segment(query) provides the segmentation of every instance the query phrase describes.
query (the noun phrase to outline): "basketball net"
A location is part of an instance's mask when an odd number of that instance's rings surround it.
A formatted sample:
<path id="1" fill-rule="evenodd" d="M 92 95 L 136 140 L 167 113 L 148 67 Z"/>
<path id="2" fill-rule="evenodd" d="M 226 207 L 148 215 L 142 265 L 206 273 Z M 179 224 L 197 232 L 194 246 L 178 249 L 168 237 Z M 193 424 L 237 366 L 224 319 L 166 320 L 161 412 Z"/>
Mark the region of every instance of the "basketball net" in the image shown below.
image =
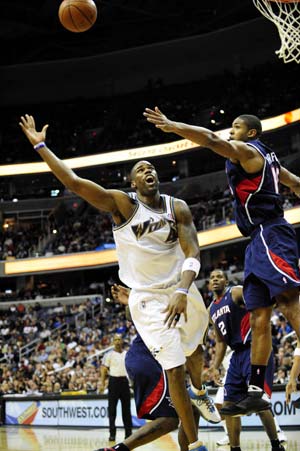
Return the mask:
<path id="1" fill-rule="evenodd" d="M 276 51 L 277 56 L 283 59 L 284 63 L 288 63 L 294 61 L 300 64 L 300 0 L 253 0 L 253 2 L 256 7 L 265 17 L 276 25 L 279 35 L 281 41 L 281 45 L 280 49 Z"/>

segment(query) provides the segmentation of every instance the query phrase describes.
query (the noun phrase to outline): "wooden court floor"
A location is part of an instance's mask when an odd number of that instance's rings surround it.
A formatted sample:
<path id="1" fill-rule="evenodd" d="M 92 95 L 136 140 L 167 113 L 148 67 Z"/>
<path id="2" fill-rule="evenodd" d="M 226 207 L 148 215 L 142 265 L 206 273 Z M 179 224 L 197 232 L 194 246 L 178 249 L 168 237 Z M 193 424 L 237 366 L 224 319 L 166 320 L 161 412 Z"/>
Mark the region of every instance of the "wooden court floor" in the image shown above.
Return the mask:
<path id="1" fill-rule="evenodd" d="M 109 434 L 107 429 L 69 428 L 56 428 L 9 426 L 2 426 L 0 429 L 0 451 L 91 451 L 108 445 L 107 439 Z M 241 438 L 242 451 L 266 451 L 271 449 L 268 439 L 264 431 L 260 430 L 243 430 Z M 141 451 L 178 451 L 177 438 L 177 432 L 175 431 L 147 445 L 137 448 Z M 199 438 L 201 437 L 206 445 L 209 451 L 230 451 L 230 447 L 218 447 L 215 442 L 224 435 L 223 431 L 209 430 L 200 431 Z M 288 439 L 286 446 L 287 451 L 300 451 L 300 431 L 290 430 L 284 430 Z M 123 431 L 119 430 L 117 434 L 117 441 L 121 441 L 124 435 Z"/>

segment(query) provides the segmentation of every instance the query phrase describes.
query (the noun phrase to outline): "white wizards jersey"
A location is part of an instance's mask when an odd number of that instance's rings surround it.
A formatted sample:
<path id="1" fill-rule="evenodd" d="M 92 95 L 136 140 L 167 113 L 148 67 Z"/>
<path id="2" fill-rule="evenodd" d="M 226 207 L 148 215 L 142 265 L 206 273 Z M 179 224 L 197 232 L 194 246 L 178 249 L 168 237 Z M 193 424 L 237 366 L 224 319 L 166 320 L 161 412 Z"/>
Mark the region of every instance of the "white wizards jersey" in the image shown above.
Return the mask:
<path id="1" fill-rule="evenodd" d="M 180 280 L 181 274 L 181 270 L 185 257 L 178 240 L 177 226 L 173 206 L 174 199 L 167 195 L 160 195 L 163 201 L 164 207 L 160 212 L 152 209 L 140 201 L 135 193 L 130 193 L 130 196 L 136 200 L 136 210 L 130 219 L 125 223 L 119 226 L 114 227 L 113 231 L 119 263 L 119 277 L 121 281 L 129 287 L 134 289 L 155 288 L 165 288 L 175 284 Z"/>

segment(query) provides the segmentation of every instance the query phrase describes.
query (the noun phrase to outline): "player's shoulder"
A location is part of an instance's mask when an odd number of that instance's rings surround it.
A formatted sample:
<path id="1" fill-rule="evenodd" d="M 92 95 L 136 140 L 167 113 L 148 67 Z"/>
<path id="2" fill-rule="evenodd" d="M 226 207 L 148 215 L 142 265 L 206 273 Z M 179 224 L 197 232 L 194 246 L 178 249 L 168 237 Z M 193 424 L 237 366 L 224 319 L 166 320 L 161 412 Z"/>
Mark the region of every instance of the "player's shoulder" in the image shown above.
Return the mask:
<path id="1" fill-rule="evenodd" d="M 121 197 L 123 197 L 129 199 L 131 202 L 136 203 L 138 202 L 137 192 L 125 192 L 121 190 L 112 190 L 110 191 Z"/>
<path id="2" fill-rule="evenodd" d="M 175 207 L 179 209 L 186 210 L 190 210 L 190 209 L 186 201 L 180 198 L 172 197 L 172 201 Z"/>
<path id="3" fill-rule="evenodd" d="M 185 200 L 177 198 L 173 198 L 173 207 L 176 219 L 178 220 L 183 219 L 188 219 L 192 217 L 192 214 L 190 208 Z"/>
<path id="4" fill-rule="evenodd" d="M 251 153 L 258 151 L 254 148 L 254 147 L 252 143 L 248 141 L 246 142 L 238 140 L 231 140 L 230 143 L 234 148 L 236 151 L 246 153 L 244 152 Z"/>
<path id="5" fill-rule="evenodd" d="M 113 199 L 117 207 L 115 214 L 120 211 L 121 207 L 124 208 L 129 208 L 128 213 L 129 211 L 129 215 L 133 209 L 134 210 L 135 206 L 137 203 L 137 199 L 129 193 L 121 190 L 115 189 L 106 190 Z"/>

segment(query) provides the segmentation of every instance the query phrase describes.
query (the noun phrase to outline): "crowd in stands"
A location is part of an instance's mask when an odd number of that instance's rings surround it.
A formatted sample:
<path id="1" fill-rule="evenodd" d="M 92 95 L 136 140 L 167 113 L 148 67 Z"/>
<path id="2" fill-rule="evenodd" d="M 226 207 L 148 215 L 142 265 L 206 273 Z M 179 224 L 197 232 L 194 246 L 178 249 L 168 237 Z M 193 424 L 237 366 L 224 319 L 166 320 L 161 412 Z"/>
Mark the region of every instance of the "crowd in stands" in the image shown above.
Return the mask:
<path id="1" fill-rule="evenodd" d="M 99 380 L 99 370 L 101 362 L 101 351 L 109 347 L 114 333 L 123 333 L 130 344 L 135 333 L 133 326 L 127 322 L 123 309 L 116 308 L 112 310 L 107 307 L 103 309 L 102 298 L 87 298 L 85 302 L 79 305 L 75 304 L 69 306 L 58 303 L 55 307 L 43 307 L 38 303 L 33 306 L 26 307 L 22 304 L 12 306 L 4 312 L 0 311 L 0 390 L 2 394 L 28 393 L 26 394 L 58 393 L 65 391 L 97 392 Z M 34 346 L 30 353 L 30 348 L 26 351 L 25 346 L 33 342 Z M 93 307 L 99 307 L 95 315 Z"/>
<path id="2" fill-rule="evenodd" d="M 112 232 L 112 222 L 109 215 L 101 213 L 93 208 L 87 207 L 84 212 L 79 214 L 71 208 L 65 212 L 64 220 L 60 226 L 56 226 L 53 218 L 44 224 L 20 222 L 7 228 L 0 232 L 0 260 L 15 259 L 46 255 L 47 256 L 104 249 L 114 247 Z M 198 231 L 204 230 L 223 225 L 234 223 L 233 214 L 232 198 L 228 189 L 224 190 L 217 189 L 212 192 L 208 194 L 198 196 L 198 201 L 190 205 L 194 221 Z M 284 200 L 283 207 L 288 209 L 300 204 L 300 200 L 287 189 L 282 187 L 282 192 Z"/>
<path id="3" fill-rule="evenodd" d="M 104 249 L 115 245 L 114 244 L 112 233 L 112 222 L 110 216 L 94 211 L 93 214 L 86 214 L 85 216 L 75 217 L 75 218 L 71 215 L 67 217 L 63 224 L 49 241 L 43 251 L 45 255 L 62 254 L 76 252 L 80 252 Z"/>
<path id="4" fill-rule="evenodd" d="M 65 305 L 58 303 L 53 307 L 44 307 L 38 303 L 32 306 L 26 306 L 26 304 L 12 305 L 6 310 L 0 310 L 0 394 L 10 395 L 19 394 L 35 395 L 69 393 L 99 393 L 100 371 L 102 355 L 112 344 L 114 333 L 121 333 L 128 347 L 134 339 L 136 332 L 133 324 L 126 319 L 123 308 L 117 304 L 108 304 L 99 297 L 90 297 L 80 304 Z M 295 338 L 289 336 L 291 328 L 283 316 L 274 311 L 272 323 L 273 346 L 276 362 L 275 383 L 286 384 L 292 363 L 292 358 Z M 209 367 L 214 357 L 215 349 L 215 338 L 214 331 L 210 327 L 207 339 L 205 357 L 205 368 Z M 34 344 L 26 350 L 25 345 Z M 214 385 L 211 381 L 207 380 L 208 385 Z"/>

